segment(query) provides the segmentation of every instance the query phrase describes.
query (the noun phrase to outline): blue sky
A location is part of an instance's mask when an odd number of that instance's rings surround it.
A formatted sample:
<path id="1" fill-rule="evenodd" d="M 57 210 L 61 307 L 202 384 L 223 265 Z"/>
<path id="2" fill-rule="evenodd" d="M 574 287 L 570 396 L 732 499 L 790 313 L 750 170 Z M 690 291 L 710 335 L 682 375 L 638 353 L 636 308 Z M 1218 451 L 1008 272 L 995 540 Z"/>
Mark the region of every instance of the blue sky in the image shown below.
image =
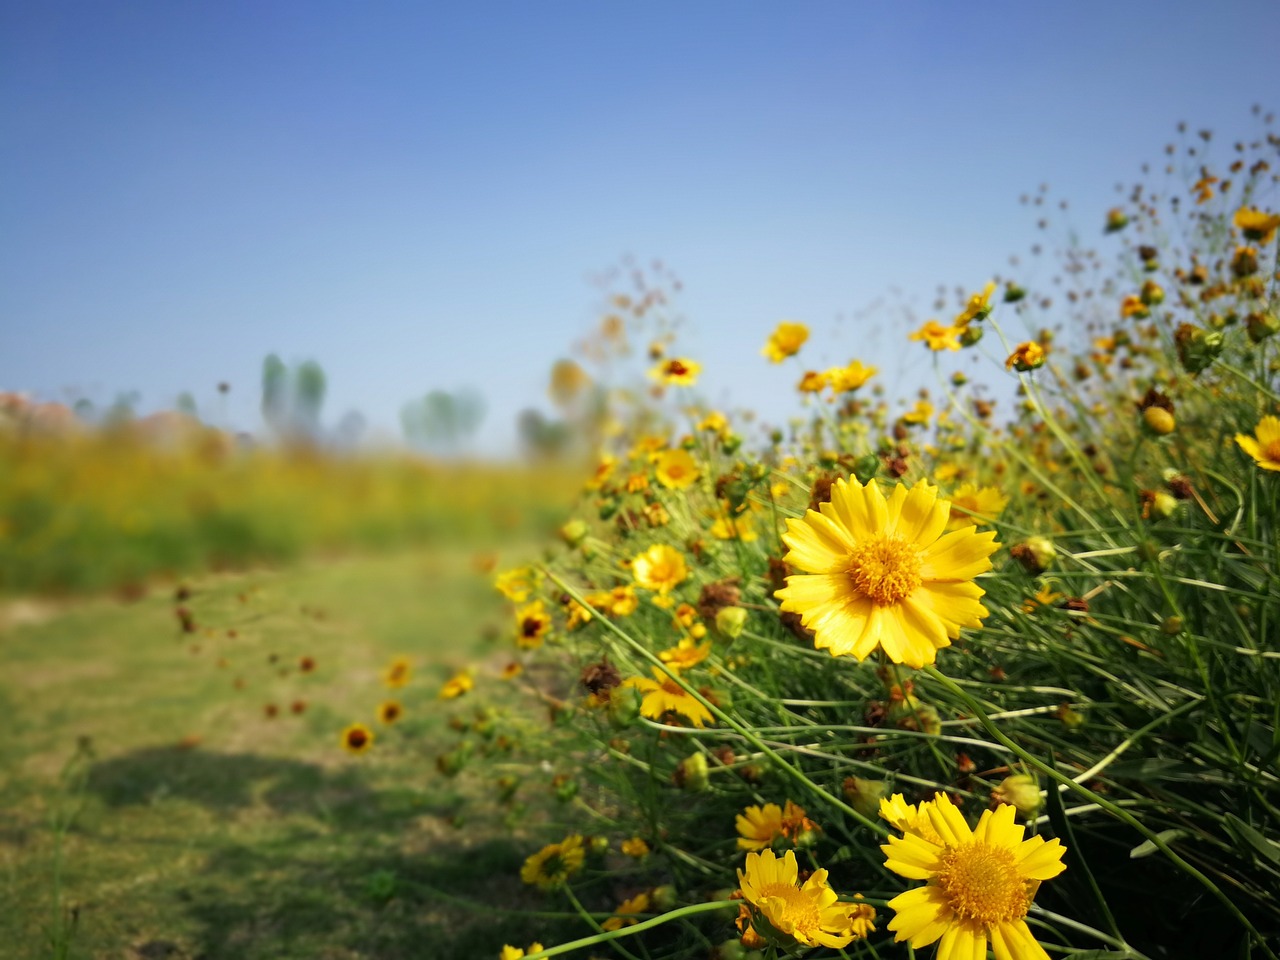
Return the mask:
<path id="1" fill-rule="evenodd" d="M 1072 209 L 1052 214 L 1055 236 L 1074 226 L 1091 242 L 1120 182 L 1132 183 L 1143 160 L 1158 161 L 1179 119 L 1231 136 L 1252 131 L 1250 105 L 1272 108 L 1280 11 L 1273 2 L 1036 4 L 667 2 L 373 3 L 9 3 L 0 4 L 0 386 L 52 399 L 140 391 L 143 410 L 169 406 L 183 390 L 214 411 L 219 380 L 233 385 L 220 419 L 257 431 L 260 365 L 266 353 L 321 362 L 329 377 L 328 422 L 359 408 L 376 429 L 397 434 L 400 405 L 435 388 L 479 387 L 490 406 L 477 446 L 490 454 L 511 449 L 518 410 L 544 400 L 548 368 L 595 322 L 601 297 L 586 279 L 628 255 L 667 262 L 686 284 L 680 307 L 690 324 L 681 351 L 704 362 L 703 395 L 717 404 L 750 404 L 775 421 L 785 416 L 800 369 L 768 367 L 758 350 L 778 320 L 804 320 L 815 332 L 805 356 L 815 367 L 860 358 L 880 365 L 890 389 L 934 380 L 924 349 L 906 351 L 899 314 L 863 310 L 879 300 L 906 300 L 926 317 L 938 283 L 976 288 L 1041 237 L 1018 196 L 1047 181 Z"/>

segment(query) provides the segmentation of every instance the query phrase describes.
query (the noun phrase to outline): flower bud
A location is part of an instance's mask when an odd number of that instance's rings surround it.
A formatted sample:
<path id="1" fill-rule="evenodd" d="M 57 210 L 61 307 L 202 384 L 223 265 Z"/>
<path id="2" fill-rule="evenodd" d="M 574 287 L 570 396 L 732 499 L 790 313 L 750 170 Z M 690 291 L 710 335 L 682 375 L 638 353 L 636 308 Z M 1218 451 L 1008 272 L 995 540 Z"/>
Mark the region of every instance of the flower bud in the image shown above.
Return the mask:
<path id="1" fill-rule="evenodd" d="M 1141 412 L 1145 427 L 1154 435 L 1163 436 L 1173 432 L 1176 426 L 1176 420 L 1171 412 L 1159 406 L 1150 406 Z"/>
<path id="2" fill-rule="evenodd" d="M 1265 313 L 1255 312 L 1250 314 L 1245 318 L 1246 330 L 1250 341 L 1256 344 L 1280 332 L 1280 317 L 1271 312 Z"/>
<path id="3" fill-rule="evenodd" d="M 851 776 L 846 778 L 843 783 L 844 796 L 855 810 L 869 819 L 874 819 L 878 816 L 881 799 L 885 797 L 888 791 L 884 780 L 869 780 Z"/>
<path id="4" fill-rule="evenodd" d="M 705 754 L 700 753 L 694 753 L 685 758 L 678 766 L 673 776 L 673 781 L 676 786 L 691 792 L 701 792 L 706 790 L 709 785 L 708 765 Z"/>
<path id="5" fill-rule="evenodd" d="M 745 627 L 748 617 L 748 612 L 740 607 L 733 606 L 721 608 L 715 615 L 715 626 L 718 633 L 730 639 L 735 639 L 741 635 Z"/>
<path id="6" fill-rule="evenodd" d="M 1057 553 L 1056 548 L 1051 540 L 1040 536 L 1030 538 L 1022 544 L 1017 545 L 1011 549 L 1011 555 L 1021 563 L 1028 573 L 1035 575 L 1042 573 L 1055 560 Z"/>
<path id="7" fill-rule="evenodd" d="M 585 539 L 589 532 L 589 525 L 581 519 L 571 519 L 562 526 L 559 531 L 560 538 L 570 547 L 576 547 Z"/>
<path id="8" fill-rule="evenodd" d="M 993 791 L 992 798 L 996 802 L 1013 805 L 1020 817 L 1027 818 L 1035 816 L 1045 803 L 1035 778 L 1022 774 L 1016 774 L 1008 777 Z"/>
<path id="9" fill-rule="evenodd" d="M 677 890 L 672 884 L 664 884 L 653 889 L 651 896 L 651 904 L 658 910 L 664 912 L 671 910 L 677 903 Z"/>
<path id="10" fill-rule="evenodd" d="M 1155 491 L 1149 506 L 1149 513 L 1152 518 L 1159 520 L 1168 519 L 1178 510 L 1179 502 L 1172 494 L 1162 491 Z"/>

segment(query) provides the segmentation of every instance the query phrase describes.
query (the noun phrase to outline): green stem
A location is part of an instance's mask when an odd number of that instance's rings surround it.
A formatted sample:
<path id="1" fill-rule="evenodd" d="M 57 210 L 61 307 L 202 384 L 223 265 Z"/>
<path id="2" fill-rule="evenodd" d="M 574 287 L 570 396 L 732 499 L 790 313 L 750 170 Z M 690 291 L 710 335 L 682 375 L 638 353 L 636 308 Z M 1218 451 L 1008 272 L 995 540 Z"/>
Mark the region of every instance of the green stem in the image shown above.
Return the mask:
<path id="1" fill-rule="evenodd" d="M 733 901 L 711 901 L 679 908 L 652 919 L 613 931 L 607 931 L 532 953 L 526 954 L 525 960 L 541 960 L 583 948 L 641 933 L 666 923 L 689 916 L 714 911 L 722 911 L 727 907 L 732 906 Z"/>

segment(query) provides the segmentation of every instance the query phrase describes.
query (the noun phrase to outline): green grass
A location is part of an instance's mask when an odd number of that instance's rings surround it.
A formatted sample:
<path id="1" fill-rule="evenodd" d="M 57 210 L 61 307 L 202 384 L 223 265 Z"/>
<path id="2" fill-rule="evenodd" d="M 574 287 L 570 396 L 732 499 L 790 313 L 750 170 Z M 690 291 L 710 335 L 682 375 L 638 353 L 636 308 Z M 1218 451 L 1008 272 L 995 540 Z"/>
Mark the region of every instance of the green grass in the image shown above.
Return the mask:
<path id="1" fill-rule="evenodd" d="M 529 917 L 517 873 L 530 844 L 495 828 L 500 815 L 488 798 L 467 796 L 434 769 L 434 747 L 446 722 L 435 692 L 449 672 L 487 654 L 482 628 L 498 607 L 496 595 L 460 550 L 340 561 L 194 582 L 188 605 L 199 625 L 195 635 L 181 632 L 168 591 L 128 605 L 100 599 L 61 607 L 23 607 L 0 634 L 0 707 L 9 727 L 0 752 L 0 953 L 12 957 L 277 958 L 495 957 L 503 944 L 557 937 L 552 921 Z M 375 706 L 387 695 L 379 676 L 388 658 L 401 653 L 414 658 L 415 676 L 397 695 L 407 710 L 403 725 L 383 730 L 372 752 L 353 758 L 339 749 L 339 731 L 355 719 L 374 725 Z M 316 668 L 305 674 L 297 668 L 302 656 L 314 657 Z M 304 713 L 291 713 L 292 701 L 306 700 Z"/>

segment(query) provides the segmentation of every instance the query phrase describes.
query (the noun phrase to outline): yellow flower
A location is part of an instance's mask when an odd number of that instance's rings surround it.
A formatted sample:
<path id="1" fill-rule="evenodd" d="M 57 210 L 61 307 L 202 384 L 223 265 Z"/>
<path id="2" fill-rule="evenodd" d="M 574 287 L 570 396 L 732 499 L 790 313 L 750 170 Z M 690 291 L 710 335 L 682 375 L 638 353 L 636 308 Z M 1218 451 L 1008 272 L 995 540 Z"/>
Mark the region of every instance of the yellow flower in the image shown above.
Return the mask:
<path id="1" fill-rule="evenodd" d="M 859 909 L 858 905 L 839 903 L 836 894 L 827 883 L 828 870 L 820 868 L 814 871 L 802 886 L 798 884 L 798 870 L 794 852 L 787 851 L 784 858 L 777 858 L 771 850 L 748 853 L 744 870 L 737 870 L 743 900 L 773 928 L 798 943 L 807 946 L 844 947 L 854 939 L 851 914 Z"/>
<path id="2" fill-rule="evenodd" d="M 526 883 L 547 890 L 560 886 L 571 876 L 581 868 L 585 855 L 583 836 L 574 834 L 567 837 L 559 843 L 549 844 L 536 853 L 527 858 L 521 870 L 521 879 Z"/>
<path id="3" fill-rule="evenodd" d="M 650 905 L 650 896 L 648 892 L 642 892 L 633 897 L 626 900 L 617 908 L 614 916 L 604 921 L 601 928 L 606 931 L 613 931 L 636 923 L 635 915 L 649 911 Z"/>
<path id="4" fill-rule="evenodd" d="M 1024 600 L 1021 608 L 1024 613 L 1031 614 L 1040 606 L 1048 606 L 1064 598 L 1065 594 L 1055 592 L 1047 582 L 1031 597 Z"/>
<path id="5" fill-rule="evenodd" d="M 1039 343 L 1029 341 L 1019 344 L 1006 360 L 1006 369 L 1015 369 L 1022 373 L 1041 367 L 1045 362 L 1046 356 L 1045 351 Z"/>
<path id="6" fill-rule="evenodd" d="M 380 722 L 389 725 L 393 724 L 403 717 L 403 708 L 399 701 L 389 700 L 380 704 L 378 708 L 378 718 Z"/>
<path id="7" fill-rule="evenodd" d="M 683 670 L 701 663 L 709 656 L 713 643 L 709 640 L 699 645 L 691 638 L 687 637 L 680 640 L 677 645 L 659 652 L 660 659 L 674 670 Z"/>
<path id="8" fill-rule="evenodd" d="M 650 376 L 668 385 L 691 386 L 695 384 L 701 369 L 701 365 L 688 358 L 672 358 L 659 364 L 650 371 Z"/>
<path id="9" fill-rule="evenodd" d="M 909 890 L 888 902 L 897 914 L 887 927 L 895 933 L 895 941 L 908 941 L 916 950 L 940 939 L 939 960 L 985 957 L 989 940 L 997 960 L 1047 960 L 1047 955 L 1031 934 L 1025 918 L 1040 883 L 1058 875 L 1066 866 L 1060 862 L 1065 850 L 1058 839 L 1047 842 L 1040 835 L 1024 840 L 1024 828 L 1014 822 L 1015 807 L 1003 804 L 984 813 L 973 831 L 946 795 L 938 793 L 935 800 L 919 805 L 938 836 L 936 841 L 910 831 L 882 846 L 888 869 L 910 879 L 927 880 L 926 885 Z"/>
<path id="10" fill-rule="evenodd" d="M 965 328 L 970 322 L 984 320 L 991 312 L 990 297 L 997 285 L 993 282 L 988 282 L 981 293 L 971 295 L 964 310 L 956 316 L 953 326 L 959 328 Z"/>
<path id="11" fill-rule="evenodd" d="M 864 486 L 853 478 L 835 481 L 830 500 L 798 520 L 789 518 L 783 540 L 790 549 L 783 560 L 808 574 L 789 576 L 785 587 L 777 592 L 782 611 L 800 613 L 803 625 L 816 633 L 815 646 L 863 660 L 878 647 L 894 662 L 918 668 L 935 661 L 937 651 L 959 637 L 961 627 L 977 627 L 987 612 L 978 599 L 985 593 L 972 579 L 992 567 L 989 557 L 998 547 L 993 532 L 976 533 L 971 527 L 943 535 L 951 505 L 937 497 L 937 488 L 922 480 L 909 490 L 898 483 L 887 501 L 874 480 Z"/>
<path id="12" fill-rule="evenodd" d="M 1121 304 L 1120 311 L 1122 319 L 1132 318 L 1139 319 L 1146 319 L 1150 314 L 1149 306 L 1138 294 L 1130 294 L 1125 297 Z"/>
<path id="13" fill-rule="evenodd" d="M 461 696 L 473 689 L 474 682 L 469 672 L 463 670 L 445 682 L 440 689 L 439 694 L 440 699 L 453 699 Z"/>
<path id="14" fill-rule="evenodd" d="M 519 609 L 515 614 L 516 628 L 516 645 L 523 649 L 535 649 L 541 646 L 551 626 L 552 620 L 540 599 Z"/>
<path id="15" fill-rule="evenodd" d="M 901 415 L 901 420 L 909 424 L 923 425 L 928 423 L 934 412 L 934 407 L 927 401 L 922 399 L 917 401 L 913 409 Z"/>
<path id="16" fill-rule="evenodd" d="M 518 567 L 503 572 L 497 575 L 494 582 L 496 589 L 508 599 L 517 603 L 524 603 L 536 587 L 538 580 L 538 575 L 528 567 Z"/>
<path id="17" fill-rule="evenodd" d="M 803 393 L 817 393 L 822 391 L 828 384 L 827 374 L 814 371 L 806 371 L 796 389 Z"/>
<path id="18" fill-rule="evenodd" d="M 407 657 L 396 657 L 391 662 L 384 673 L 383 677 L 385 685 L 390 688 L 399 688 L 408 683 L 412 670 L 412 663 Z"/>
<path id="19" fill-rule="evenodd" d="M 504 667 L 499 675 L 501 680 L 506 681 L 512 680 L 523 672 L 523 666 L 519 663 L 515 661 L 511 661 Z"/>
<path id="20" fill-rule="evenodd" d="M 620 847 L 622 854 L 638 859 L 642 859 L 650 854 L 650 847 L 644 839 L 638 836 L 636 836 L 623 841 Z"/>
<path id="21" fill-rule="evenodd" d="M 631 560 L 632 573 L 638 586 L 666 595 L 689 576 L 683 555 L 672 547 L 662 544 L 656 544 Z"/>
<path id="22" fill-rule="evenodd" d="M 879 371 L 875 366 L 864 367 L 860 361 L 854 360 L 844 367 L 837 367 L 829 369 L 824 375 L 833 392 L 837 394 L 857 390 Z"/>
<path id="23" fill-rule="evenodd" d="M 522 960 L 527 955 L 525 950 L 508 945 L 504 945 L 500 954 L 498 960 Z M 529 947 L 527 953 L 532 954 L 540 952 L 544 949 L 543 945 L 539 942 L 534 942 Z"/>
<path id="24" fill-rule="evenodd" d="M 888 800 L 881 798 L 879 816 L 900 832 L 918 835 L 931 842 L 941 844 L 941 839 L 934 829 L 926 811 L 913 804 L 907 804 L 903 795 L 899 793 L 893 795 Z"/>
<path id="25" fill-rule="evenodd" d="M 1255 428 L 1254 437 L 1237 433 L 1235 438 L 1240 447 L 1254 459 L 1260 468 L 1273 471 L 1280 471 L 1280 418 L 1273 416 L 1263 416 Z"/>
<path id="26" fill-rule="evenodd" d="M 784 321 L 778 324 L 761 353 L 773 363 L 779 363 L 798 352 L 809 337 L 809 330 L 804 324 Z"/>
<path id="27" fill-rule="evenodd" d="M 744 850 L 760 850 L 770 846 L 781 837 L 796 844 L 803 835 L 815 833 L 819 828 L 807 817 L 804 809 L 788 799 L 784 808 L 771 803 L 762 806 L 751 805 L 735 818 L 735 826 L 739 834 L 738 847 Z"/>
<path id="28" fill-rule="evenodd" d="M 958 351 L 960 347 L 959 336 L 963 332 L 960 328 L 953 326 L 945 326 L 936 320 L 929 320 L 918 330 L 909 335 L 909 341 L 925 341 L 931 351 L 941 351 L 945 350 Z"/>
<path id="29" fill-rule="evenodd" d="M 374 735 L 372 730 L 362 723 L 354 723 L 346 728 L 342 733 L 341 742 L 344 749 L 353 754 L 361 754 L 371 747 L 374 740 Z"/>
<path id="30" fill-rule="evenodd" d="M 709 530 L 710 534 L 717 539 L 726 540 L 736 539 L 746 543 L 752 542 L 758 539 L 758 534 L 747 518 L 728 518 L 721 516 L 716 519 Z"/>
<path id="31" fill-rule="evenodd" d="M 593 472 L 592 476 L 584 486 L 589 490 L 599 490 L 609 481 L 617 463 L 616 458 L 607 454 L 602 456 Z M 507 594 L 508 598 L 521 603 L 529 596 L 527 591 L 521 596 L 513 596 Z"/>
<path id="32" fill-rule="evenodd" d="M 659 721 L 668 710 L 680 714 L 698 727 L 702 727 L 704 723 L 713 721 L 713 717 L 707 708 L 657 667 L 651 667 L 655 680 L 641 677 L 630 678 L 621 684 L 643 691 L 644 695 L 641 704 L 641 713 L 644 717 Z"/>
<path id="33" fill-rule="evenodd" d="M 728 427 L 728 423 L 724 415 L 716 411 L 711 411 L 698 423 L 697 428 L 700 431 L 708 431 L 719 434 L 727 433 Z"/>
<path id="34" fill-rule="evenodd" d="M 999 516 L 1008 503 L 1009 498 L 1003 495 L 997 488 L 991 487 L 978 488 L 974 483 L 965 483 L 952 494 L 951 504 L 952 514 L 946 529 L 950 531 L 966 526 L 972 526 L 981 521 L 986 522 Z"/>
<path id="35" fill-rule="evenodd" d="M 1268 214 L 1253 208 L 1241 207 L 1235 214 L 1233 220 L 1234 225 L 1242 231 L 1246 239 L 1265 245 L 1271 241 L 1280 225 L 1280 214 Z"/>
<path id="36" fill-rule="evenodd" d="M 683 490 L 691 486 L 698 478 L 699 470 L 694 458 L 685 450 L 680 448 L 666 451 L 659 457 L 655 471 L 658 482 L 668 489 Z"/>

